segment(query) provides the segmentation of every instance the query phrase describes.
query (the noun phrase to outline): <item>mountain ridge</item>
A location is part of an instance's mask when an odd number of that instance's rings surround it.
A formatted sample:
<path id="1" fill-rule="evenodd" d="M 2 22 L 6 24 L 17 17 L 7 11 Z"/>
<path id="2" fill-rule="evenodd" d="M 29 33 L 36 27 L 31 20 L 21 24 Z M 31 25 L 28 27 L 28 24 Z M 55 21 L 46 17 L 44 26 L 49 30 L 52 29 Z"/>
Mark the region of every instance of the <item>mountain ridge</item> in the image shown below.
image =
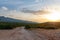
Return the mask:
<path id="1" fill-rule="evenodd" d="M 23 20 L 16 19 L 7 17 L 1 16 L 0 17 L 0 22 L 15 22 L 26 23 L 38 23 L 36 22 L 35 22 Z"/>

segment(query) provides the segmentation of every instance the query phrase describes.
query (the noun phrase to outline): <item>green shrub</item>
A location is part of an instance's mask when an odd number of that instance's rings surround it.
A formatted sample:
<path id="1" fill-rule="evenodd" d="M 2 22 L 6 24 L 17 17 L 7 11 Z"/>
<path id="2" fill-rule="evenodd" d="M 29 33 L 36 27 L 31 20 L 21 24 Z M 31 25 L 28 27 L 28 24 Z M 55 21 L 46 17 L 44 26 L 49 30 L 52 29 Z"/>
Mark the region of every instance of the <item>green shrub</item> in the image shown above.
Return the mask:
<path id="1" fill-rule="evenodd" d="M 32 27 L 28 25 L 27 25 L 26 24 L 25 29 L 28 29 Z"/>
<path id="2" fill-rule="evenodd" d="M 0 29 L 12 29 L 17 27 L 21 25 L 19 23 L 15 23 L 11 22 L 12 23 L 8 22 L 0 22 Z"/>

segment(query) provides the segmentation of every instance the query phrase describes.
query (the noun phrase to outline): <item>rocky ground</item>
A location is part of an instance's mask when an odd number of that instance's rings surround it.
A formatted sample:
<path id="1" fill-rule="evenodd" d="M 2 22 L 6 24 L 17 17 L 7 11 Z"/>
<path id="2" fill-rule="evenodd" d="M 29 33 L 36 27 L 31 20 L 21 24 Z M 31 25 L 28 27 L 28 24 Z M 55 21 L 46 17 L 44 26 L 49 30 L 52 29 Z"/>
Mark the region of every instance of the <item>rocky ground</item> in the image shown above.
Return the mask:
<path id="1" fill-rule="evenodd" d="M 36 29 L 24 29 L 24 27 L 19 27 L 21 28 L 17 28 L 10 30 L 0 30 L 0 40 L 60 40 L 60 29 L 53 29 L 55 30 L 51 29 L 38 29 L 40 28 Z"/>

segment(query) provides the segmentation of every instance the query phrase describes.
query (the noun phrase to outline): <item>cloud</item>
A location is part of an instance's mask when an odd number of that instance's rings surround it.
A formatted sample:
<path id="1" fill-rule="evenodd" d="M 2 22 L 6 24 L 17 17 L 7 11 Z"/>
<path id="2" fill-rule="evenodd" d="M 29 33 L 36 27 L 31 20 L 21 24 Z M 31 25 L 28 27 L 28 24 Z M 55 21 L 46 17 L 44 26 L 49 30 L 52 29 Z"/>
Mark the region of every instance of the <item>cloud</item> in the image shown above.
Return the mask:
<path id="1" fill-rule="evenodd" d="M 4 6 L 3 5 L 2 10 L 8 10 L 8 8 Z"/>
<path id="2" fill-rule="evenodd" d="M 39 10 L 43 8 L 41 4 L 40 6 L 40 3 L 35 4 L 37 3 L 34 4 L 26 5 L 19 6 L 17 9 L 17 10 L 21 10 L 25 9 L 35 11 Z"/>
<path id="3" fill-rule="evenodd" d="M 39 18 L 43 19 L 41 17 L 43 14 L 49 13 L 47 11 L 43 10 L 40 9 L 46 8 L 47 9 L 46 7 L 50 6 L 50 8 L 52 4 L 55 8 L 54 4 L 55 5 L 58 6 L 55 4 L 60 4 L 60 1 L 58 1 L 56 0 L 56 3 L 55 0 L 4 0 L 0 0 L 0 8 L 1 6 L 0 11 L 0 16 L 4 16 L 16 18 L 20 19 L 29 20 L 38 20 Z M 41 15 L 41 16 L 39 16 L 37 15 Z M 39 19 L 39 21 L 40 21 L 40 20 Z"/>
<path id="4" fill-rule="evenodd" d="M 23 12 L 15 10 L 9 10 L 9 8 L 6 12 L 5 7 L 1 8 L 3 9 L 0 8 L 0 16 L 11 17 L 12 18 L 25 20 L 31 20 L 31 19 L 33 15 L 29 13 L 26 13 L 26 14 Z"/>
<path id="5" fill-rule="evenodd" d="M 35 2 L 39 2 L 41 0 L 35 0 Z"/>
<path id="6" fill-rule="evenodd" d="M 44 10 L 40 10 L 36 11 L 32 14 L 39 15 L 49 14 L 51 12 Z"/>
<path id="7" fill-rule="evenodd" d="M 48 10 L 40 10 L 34 11 L 36 10 L 31 10 L 24 8 L 26 9 L 21 10 L 21 12 L 28 13 L 30 13 L 36 15 L 42 15 L 50 13 Z"/>
<path id="8" fill-rule="evenodd" d="M 38 11 L 32 11 L 32 10 L 29 10 L 27 11 L 27 10 L 25 10 L 26 11 L 26 13 L 21 11 L 17 11 L 17 10 L 10 10 L 9 9 L 7 11 L 4 9 L 5 8 L 5 6 L 3 7 L 3 9 L 0 8 L 0 16 L 11 17 L 11 18 L 20 19 L 20 20 L 28 20 L 28 21 L 33 21 L 33 22 L 43 22 L 44 20 L 41 20 L 45 18 L 42 18 L 42 15 L 40 15 L 41 13 L 38 13 Z M 35 12 L 35 13 L 32 12 Z M 30 11 L 28 12 L 28 11 Z M 6 7 L 7 8 L 7 7 Z M 35 13 L 36 13 L 36 14 Z M 35 15 L 34 14 L 35 14 Z"/>
<path id="9" fill-rule="evenodd" d="M 22 8 L 27 8 L 33 10 L 40 10 L 38 9 L 42 8 L 40 4 L 41 4 L 40 0 L 0 0 L 0 7 L 3 6 L 5 6 L 12 10 L 16 9 L 19 10 L 24 9 Z"/>
<path id="10" fill-rule="evenodd" d="M 33 13 L 37 11 L 26 9 L 27 8 L 23 8 L 21 11 L 21 12 L 28 13 Z"/>

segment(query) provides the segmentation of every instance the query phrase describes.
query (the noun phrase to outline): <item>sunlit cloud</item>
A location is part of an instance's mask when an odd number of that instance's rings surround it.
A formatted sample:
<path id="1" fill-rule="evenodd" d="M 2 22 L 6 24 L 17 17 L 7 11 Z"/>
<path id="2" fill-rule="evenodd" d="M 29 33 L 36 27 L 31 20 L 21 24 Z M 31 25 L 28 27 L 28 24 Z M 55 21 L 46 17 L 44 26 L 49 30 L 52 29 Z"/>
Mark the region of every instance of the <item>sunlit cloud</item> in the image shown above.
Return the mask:
<path id="1" fill-rule="evenodd" d="M 8 8 L 3 6 L 2 9 L 4 10 L 8 10 Z"/>
<path id="2" fill-rule="evenodd" d="M 0 16 L 12 17 L 13 18 L 25 20 L 29 20 L 34 21 L 39 20 L 37 21 L 42 22 L 45 21 L 43 22 L 47 21 L 43 16 L 43 15 L 48 14 L 49 14 L 49 11 L 57 10 L 60 11 L 60 0 L 0 0 Z"/>

